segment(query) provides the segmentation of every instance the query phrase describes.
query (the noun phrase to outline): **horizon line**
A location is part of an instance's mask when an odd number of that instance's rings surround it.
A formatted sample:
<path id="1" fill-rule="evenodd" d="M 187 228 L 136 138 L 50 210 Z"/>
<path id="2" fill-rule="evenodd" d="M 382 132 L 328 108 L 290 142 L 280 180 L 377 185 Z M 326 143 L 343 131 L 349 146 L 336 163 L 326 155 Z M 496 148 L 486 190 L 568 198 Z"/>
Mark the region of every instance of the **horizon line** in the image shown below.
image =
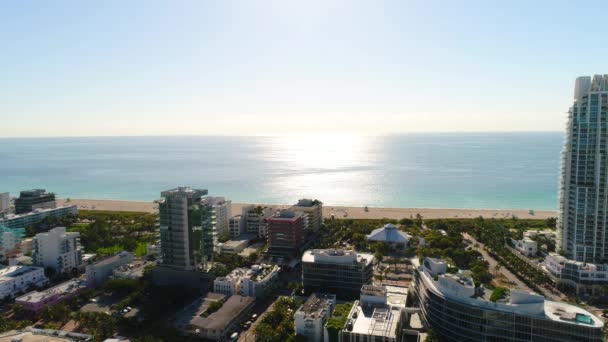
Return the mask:
<path id="1" fill-rule="evenodd" d="M 247 134 L 243 135 L 235 134 L 153 134 L 131 135 L 70 135 L 20 136 L 16 136 L 0 137 L 0 140 L 21 139 L 55 139 L 78 138 L 143 138 L 147 137 L 151 138 L 158 137 L 164 138 L 177 137 L 275 137 L 317 135 L 355 135 L 365 137 L 378 137 L 412 135 L 435 134 L 488 134 L 495 133 L 499 134 L 510 133 L 516 134 L 539 133 L 563 133 L 563 130 L 496 130 L 480 131 L 477 130 L 473 131 L 419 131 L 383 133 L 369 134 L 371 133 L 361 133 L 346 131 L 326 131 L 304 132 L 277 134 Z"/>

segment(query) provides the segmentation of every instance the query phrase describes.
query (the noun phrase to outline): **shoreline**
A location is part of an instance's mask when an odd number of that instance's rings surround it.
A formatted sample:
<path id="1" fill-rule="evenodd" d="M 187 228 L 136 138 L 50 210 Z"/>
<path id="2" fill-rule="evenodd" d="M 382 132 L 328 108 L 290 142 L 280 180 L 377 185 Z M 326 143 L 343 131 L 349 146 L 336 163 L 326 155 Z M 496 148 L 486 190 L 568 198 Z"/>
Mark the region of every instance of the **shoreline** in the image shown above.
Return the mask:
<path id="1" fill-rule="evenodd" d="M 481 216 L 485 218 L 510 218 L 514 216 L 521 219 L 545 219 L 551 217 L 557 217 L 557 211 L 545 210 L 534 211 L 532 216 L 529 210 L 517 209 L 470 209 L 440 208 L 391 208 L 369 207 L 367 211 L 362 207 L 323 205 L 323 217 L 329 217 L 333 214 L 336 219 L 379 219 L 386 218 L 391 219 L 414 218 L 419 214 L 428 219 L 467 218 L 475 218 Z M 57 205 L 73 204 L 77 205 L 79 209 L 86 210 L 128 211 L 154 213 L 159 209 L 155 202 L 146 202 L 115 200 L 81 199 L 70 199 L 70 203 L 64 199 L 57 199 Z M 242 207 L 251 204 L 241 203 L 232 203 L 232 215 L 241 214 Z M 260 204 L 277 209 L 287 208 L 291 205 L 276 205 Z"/>

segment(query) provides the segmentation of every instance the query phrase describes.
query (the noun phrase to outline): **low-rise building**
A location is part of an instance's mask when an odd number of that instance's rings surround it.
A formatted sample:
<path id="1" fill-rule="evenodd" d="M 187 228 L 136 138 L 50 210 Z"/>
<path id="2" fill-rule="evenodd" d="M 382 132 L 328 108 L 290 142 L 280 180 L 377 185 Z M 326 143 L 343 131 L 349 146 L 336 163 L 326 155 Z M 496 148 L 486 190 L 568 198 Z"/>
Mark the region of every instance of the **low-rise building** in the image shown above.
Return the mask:
<path id="1" fill-rule="evenodd" d="M 67 331 L 50 329 L 39 329 L 31 327 L 27 327 L 23 329 L 8 331 L 9 332 L 0 333 L 0 342 L 86 342 L 93 341 L 93 336 L 91 335 Z"/>
<path id="2" fill-rule="evenodd" d="M 359 294 L 362 285 L 370 283 L 372 278 L 374 257 L 372 254 L 360 253 L 352 251 L 337 249 L 318 249 L 305 251 L 302 257 L 302 279 L 304 290 L 308 293 L 325 291 L 324 292 L 334 293 L 343 298 L 356 298 Z"/>
<path id="3" fill-rule="evenodd" d="M 112 272 L 121 266 L 134 262 L 134 254 L 129 252 L 124 251 L 112 256 L 92 264 L 86 266 L 86 270 L 85 270 L 88 287 L 99 287 L 114 273 Z"/>
<path id="4" fill-rule="evenodd" d="M 336 296 L 331 294 L 321 294 L 313 293 L 304 304 L 299 307 L 294 316 L 294 321 L 296 334 L 306 337 L 307 341 L 313 342 L 322 341 L 324 340 L 324 326 L 334 309 L 336 302 Z"/>
<path id="5" fill-rule="evenodd" d="M 201 338 L 216 341 L 222 341 L 227 339 L 230 332 L 234 330 L 236 326 L 246 319 L 254 304 L 255 299 L 251 297 L 245 297 L 238 295 L 233 295 L 226 300 L 218 310 L 205 317 L 198 314 L 186 317 L 186 320 L 180 319 L 178 328 L 187 334 L 193 335 Z"/>
<path id="6" fill-rule="evenodd" d="M 36 234 L 33 240 L 33 261 L 35 265 L 52 269 L 58 274 L 63 274 L 75 272 L 82 264 L 82 259 L 83 251 L 80 242 L 80 233 L 76 232 L 67 232 L 65 227 L 59 227 L 49 230 L 48 232 Z"/>
<path id="7" fill-rule="evenodd" d="M 513 240 L 514 246 L 517 251 L 523 255 L 527 257 L 532 257 L 537 255 L 538 250 L 538 246 L 537 242 L 529 238 L 525 238 L 521 240 Z"/>
<path id="8" fill-rule="evenodd" d="M 75 278 L 45 290 L 41 291 L 34 291 L 26 294 L 20 297 L 16 298 L 15 303 L 21 305 L 25 311 L 35 316 L 40 313 L 45 306 L 57 304 L 62 302 L 67 299 L 71 298 L 85 288 L 85 282 L 79 279 Z"/>
<path id="9" fill-rule="evenodd" d="M 240 295 L 259 298 L 266 297 L 276 286 L 278 282 L 280 267 L 275 265 L 270 265 L 263 264 L 259 265 L 254 265 L 250 268 L 242 279 L 240 289 Z"/>
<path id="10" fill-rule="evenodd" d="M 259 265 L 254 265 L 250 268 L 236 268 L 224 277 L 216 277 L 213 283 L 213 288 L 215 293 L 221 293 L 230 296 L 235 294 L 239 294 L 243 296 L 260 298 L 266 296 L 277 284 L 280 267 L 273 265 L 268 265 L 263 264 Z"/>
<path id="11" fill-rule="evenodd" d="M 539 295 L 515 290 L 511 290 L 507 298 L 490 301 L 490 292 L 476 289 L 471 277 L 464 273 L 432 275 L 425 267 L 426 261 L 414 271 L 415 282 L 413 287 L 416 305 L 420 308 L 421 318 L 426 327 L 431 327 L 444 341 L 461 341 L 465 340 L 480 341 L 500 340 L 505 341 L 594 341 L 599 342 L 604 340 L 603 323 L 600 319 L 583 309 L 566 303 L 549 301 Z"/>
<path id="12" fill-rule="evenodd" d="M 147 267 L 150 266 L 155 265 L 155 262 L 151 262 L 146 260 L 134 260 L 132 263 L 124 264 L 113 270 L 111 277 L 113 279 L 129 279 L 134 280 L 142 278 Z"/>
<path id="13" fill-rule="evenodd" d="M 227 275 L 223 277 L 217 277 L 213 282 L 213 292 L 223 294 L 227 296 L 231 296 L 235 294 L 239 294 L 240 292 L 242 278 L 244 277 L 248 270 L 247 268 L 236 268 Z"/>
<path id="14" fill-rule="evenodd" d="M 407 248 L 409 243 L 410 237 L 407 233 L 400 231 L 394 224 L 388 223 L 382 227 L 374 230 L 369 234 L 365 236 L 367 240 L 373 242 L 383 242 L 397 248 Z"/>
<path id="15" fill-rule="evenodd" d="M 524 238 L 534 238 L 538 236 L 541 236 L 546 238 L 549 239 L 555 240 L 556 238 L 556 234 L 555 230 L 547 229 L 543 229 L 545 230 L 529 230 L 523 233 Z"/>
<path id="16" fill-rule="evenodd" d="M 39 223 L 48 217 L 56 217 L 58 218 L 70 215 L 78 215 L 78 210 L 76 205 L 69 205 L 67 206 L 59 207 L 52 209 L 37 209 L 31 212 L 20 214 L 10 214 L 0 218 L 0 225 L 10 228 L 19 228 L 31 226 Z"/>
<path id="17" fill-rule="evenodd" d="M 355 302 L 349 314 L 345 328 L 340 333 L 342 342 L 370 341 L 379 342 L 400 342 L 402 333 L 400 329 L 403 325 L 405 317 L 403 310 L 405 301 L 395 300 L 391 301 L 388 289 L 383 286 L 364 285 L 361 289 L 359 300 Z"/>
<path id="18" fill-rule="evenodd" d="M 247 233 L 248 234 L 242 234 L 234 238 L 223 243 L 221 247 L 221 253 L 228 254 L 238 254 L 251 244 L 251 243 L 256 237 L 255 235 Z"/>
<path id="19" fill-rule="evenodd" d="M 574 291 L 578 294 L 595 294 L 596 292 L 603 291 L 603 287 L 608 284 L 608 264 L 595 264 L 571 260 L 564 257 L 556 253 L 550 253 L 546 257 L 541 267 L 549 274 L 554 277 L 559 284 Z"/>
<path id="20" fill-rule="evenodd" d="M 0 270 L 0 300 L 7 298 L 13 297 L 20 292 L 28 291 L 36 287 L 41 287 L 48 284 L 48 279 L 44 273 L 44 268 L 40 267 L 22 266 L 10 266 Z"/>

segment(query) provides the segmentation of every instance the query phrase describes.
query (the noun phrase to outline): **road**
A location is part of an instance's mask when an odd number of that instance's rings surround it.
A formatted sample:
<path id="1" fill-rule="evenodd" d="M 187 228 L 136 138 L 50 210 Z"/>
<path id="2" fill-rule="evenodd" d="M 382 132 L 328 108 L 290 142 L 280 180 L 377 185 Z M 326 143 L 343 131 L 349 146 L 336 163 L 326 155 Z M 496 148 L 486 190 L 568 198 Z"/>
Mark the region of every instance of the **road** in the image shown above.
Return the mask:
<path id="1" fill-rule="evenodd" d="M 494 270 L 497 264 L 499 264 L 497 260 L 490 256 L 484 248 L 484 244 L 480 243 L 472 236 L 466 233 L 463 233 L 463 237 L 468 240 L 472 242 L 472 248 L 480 252 L 485 260 L 489 263 L 490 267 L 490 271 Z M 516 276 L 505 267 L 501 267 L 500 272 L 513 284 L 519 289 L 531 292 L 535 292 L 526 285 Z M 542 295 L 546 298 L 553 301 L 563 301 L 560 295 L 561 293 L 556 294 L 549 290 L 539 286 Z M 476 243 L 479 247 L 475 247 Z"/>
<path id="2" fill-rule="evenodd" d="M 269 300 L 261 301 L 255 305 L 252 311 L 252 314 L 258 314 L 258 317 L 255 322 L 252 323 L 249 329 L 244 330 L 240 333 L 238 341 L 241 342 L 255 342 L 255 333 L 254 333 L 256 325 L 260 322 L 267 313 L 271 310 L 279 296 L 273 296 Z"/>
<path id="3" fill-rule="evenodd" d="M 489 264 L 489 269 L 491 273 L 495 270 L 497 265 L 500 265 L 498 261 L 488 254 L 484 248 L 485 246 L 470 235 L 466 233 L 463 233 L 463 238 L 472 242 L 471 248 L 481 253 L 483 257 Z M 501 265 L 500 272 L 502 274 L 506 277 L 509 282 L 519 289 L 530 292 L 535 292 L 531 289 L 512 273 L 506 268 Z"/>
<path id="4" fill-rule="evenodd" d="M 251 314 L 257 314 L 258 316 L 257 320 L 253 322 L 249 329 L 243 330 L 240 333 L 238 341 L 243 342 L 255 342 L 255 327 L 272 308 L 277 299 L 281 296 L 290 296 L 291 292 L 288 288 L 288 284 L 291 282 L 301 283 L 301 266 L 299 266 L 293 270 L 282 270 L 279 276 L 280 284 L 271 297 L 265 300 L 262 300 L 255 304 Z"/>

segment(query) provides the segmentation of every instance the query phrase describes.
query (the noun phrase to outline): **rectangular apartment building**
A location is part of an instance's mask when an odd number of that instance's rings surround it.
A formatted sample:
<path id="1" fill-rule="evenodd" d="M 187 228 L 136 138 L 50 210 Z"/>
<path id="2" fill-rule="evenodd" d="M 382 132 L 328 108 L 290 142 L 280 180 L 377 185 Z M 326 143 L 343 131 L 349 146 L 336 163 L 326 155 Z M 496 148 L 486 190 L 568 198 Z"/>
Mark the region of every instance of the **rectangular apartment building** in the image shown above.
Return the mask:
<path id="1" fill-rule="evenodd" d="M 200 243 L 195 242 L 193 236 L 193 227 L 201 227 L 201 210 L 200 205 L 201 199 L 209 192 L 205 189 L 192 189 L 188 187 L 179 187 L 175 189 L 164 191 L 160 194 L 162 198 L 159 202 L 160 230 L 162 261 L 162 266 L 168 267 L 178 270 L 195 270 L 201 260 L 196 260 L 196 255 L 199 254 L 196 250 Z"/>
<path id="2" fill-rule="evenodd" d="M 303 286 L 306 293 L 319 292 L 323 291 L 336 294 L 342 298 L 354 298 L 358 297 L 362 285 L 370 283 L 372 279 L 374 256 L 371 254 L 359 253 L 352 251 L 330 249 L 306 250 L 302 257 L 302 276 Z"/>
<path id="3" fill-rule="evenodd" d="M 303 228 L 302 213 L 288 210 L 282 210 L 277 214 L 267 219 L 268 227 L 268 243 L 270 252 L 280 254 L 292 254 L 300 251 L 303 243 Z"/>
<path id="4" fill-rule="evenodd" d="M 32 257 L 35 265 L 53 269 L 58 274 L 62 274 L 71 273 L 77 270 L 82 264 L 83 251 L 80 242 L 80 233 L 76 232 L 67 232 L 65 227 L 57 227 L 46 232 L 37 234 L 33 240 L 33 252 Z"/>
<path id="5" fill-rule="evenodd" d="M 0 225 L 10 228 L 23 228 L 34 225 L 39 223 L 48 217 L 56 217 L 58 218 L 70 215 L 78 215 L 78 210 L 76 205 L 71 205 L 50 209 L 37 209 L 31 212 L 16 215 L 10 214 L 0 219 Z"/>

